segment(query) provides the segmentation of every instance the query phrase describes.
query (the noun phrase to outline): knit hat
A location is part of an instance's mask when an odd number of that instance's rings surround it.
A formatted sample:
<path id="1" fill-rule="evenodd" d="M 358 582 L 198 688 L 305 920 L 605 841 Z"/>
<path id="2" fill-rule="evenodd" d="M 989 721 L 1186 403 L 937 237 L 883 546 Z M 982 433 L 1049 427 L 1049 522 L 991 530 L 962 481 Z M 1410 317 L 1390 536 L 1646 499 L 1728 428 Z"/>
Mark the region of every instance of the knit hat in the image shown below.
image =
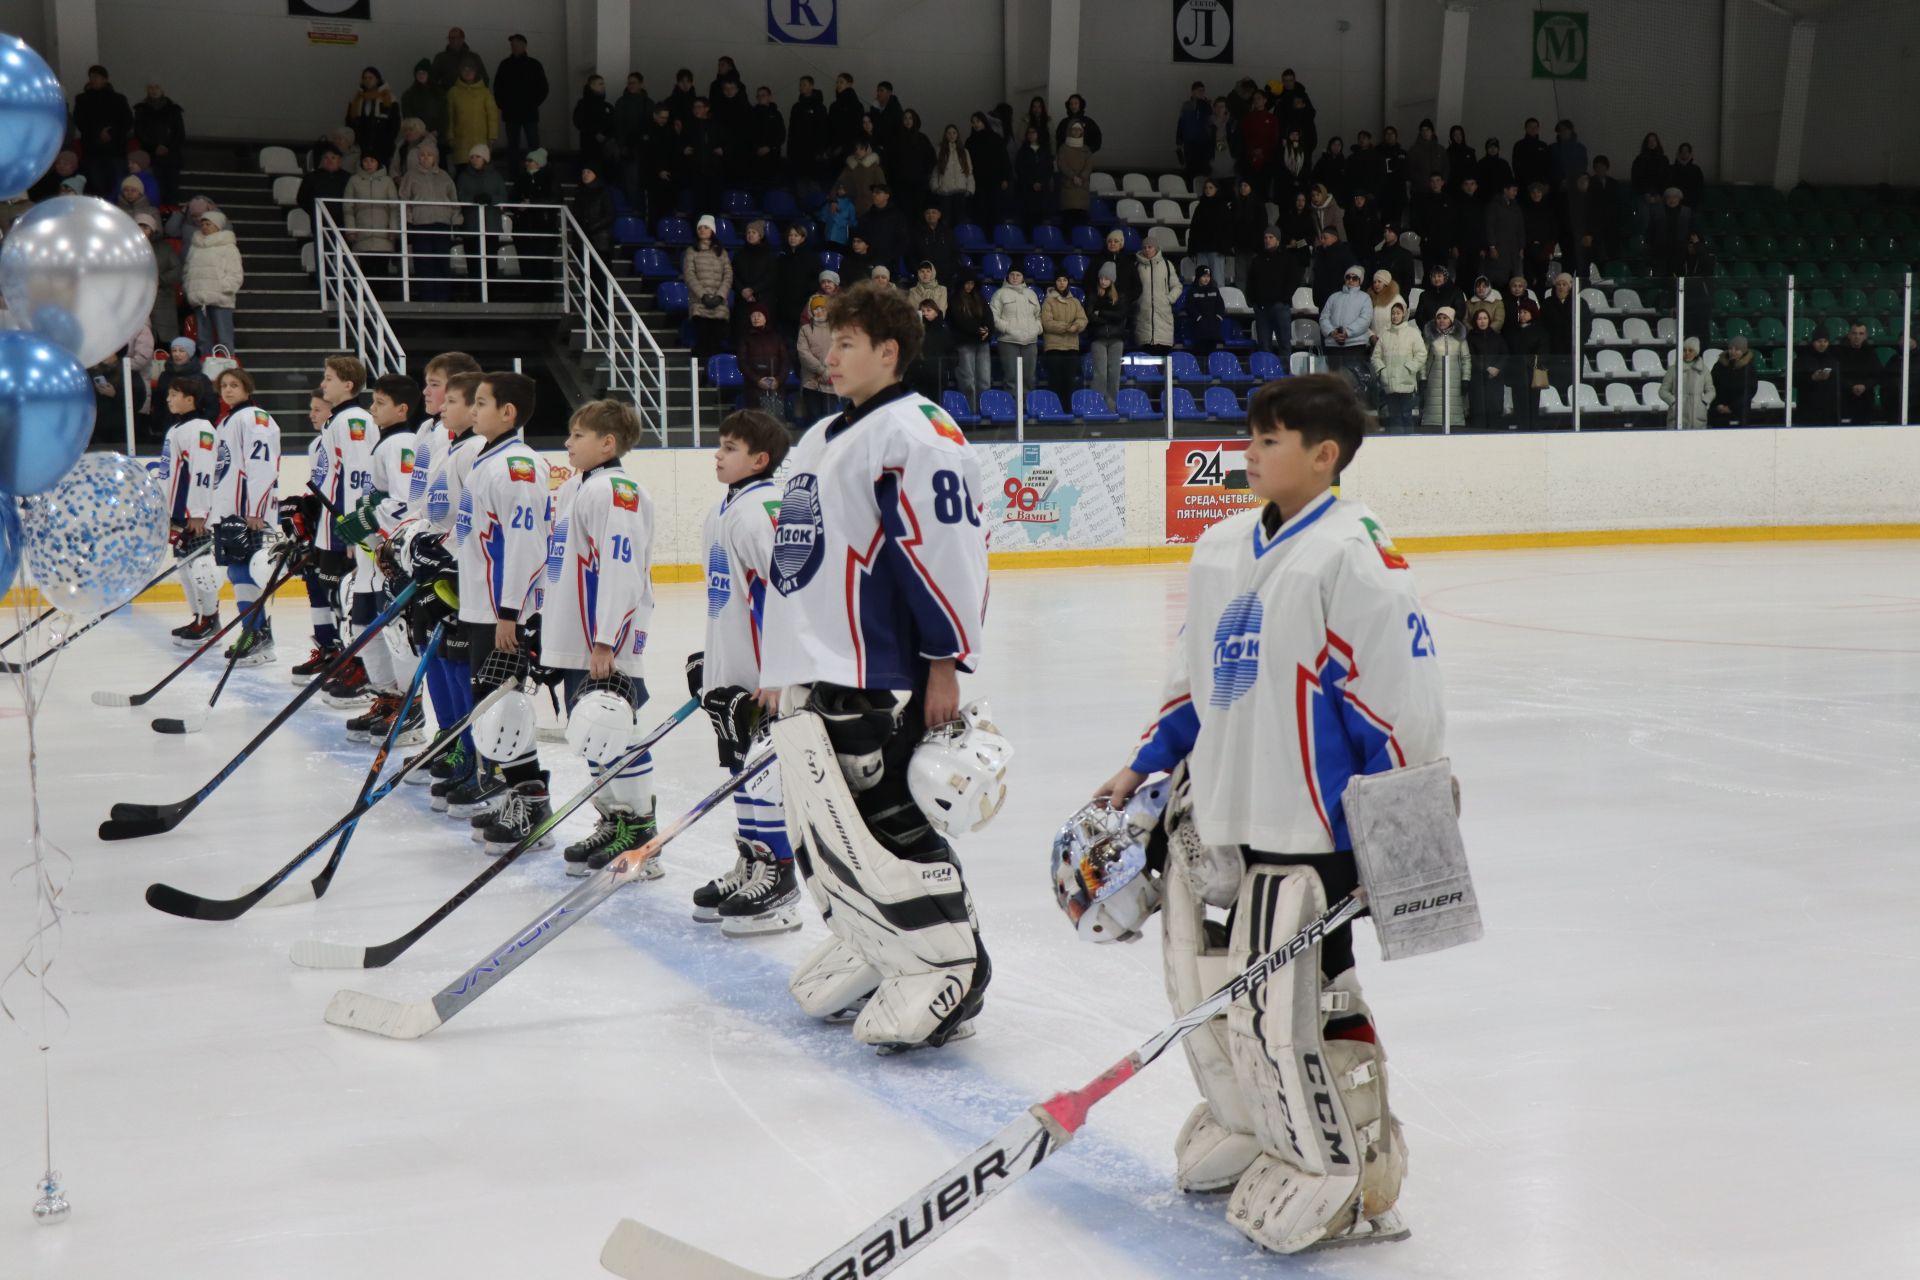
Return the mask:
<path id="1" fill-rule="evenodd" d="M 809 298 L 807 307 L 808 313 L 817 308 L 825 308 L 828 304 L 828 300 L 825 295 L 816 293 Z"/>
<path id="2" fill-rule="evenodd" d="M 1268 225 L 1263 234 L 1265 236 L 1271 236 L 1280 241 L 1284 241 L 1285 238 L 1282 229 L 1276 225 Z"/>
<path id="3" fill-rule="evenodd" d="M 818 282 L 823 284 L 830 283 L 837 285 L 841 282 L 839 272 L 829 269 L 822 271 L 818 278 Z"/>
<path id="4" fill-rule="evenodd" d="M 1345 279 L 1359 280 L 1364 279 L 1364 271 L 1360 266 L 1355 265 L 1347 268 L 1344 274 Z"/>
<path id="5" fill-rule="evenodd" d="M 1117 237 L 1124 245 L 1125 237 L 1124 233 L 1118 228 L 1114 228 L 1107 233 L 1106 242 L 1110 245 Z"/>
<path id="6" fill-rule="evenodd" d="M 60 185 L 63 191 L 76 195 L 83 194 L 86 186 L 86 179 L 80 175 L 73 175 L 63 179 Z"/>
<path id="7" fill-rule="evenodd" d="M 158 232 L 161 226 L 160 221 L 156 213 L 150 209 L 140 211 L 134 215 L 134 220 L 137 224 Z"/>
<path id="8" fill-rule="evenodd" d="M 696 224 L 696 231 L 703 228 L 717 235 L 717 220 L 712 214 L 700 216 Z"/>
<path id="9" fill-rule="evenodd" d="M 191 354 L 196 348 L 195 340 L 185 336 L 174 339 L 169 345 L 171 349 L 183 349 Z"/>
<path id="10" fill-rule="evenodd" d="M 1391 272 L 1383 268 L 1374 271 L 1372 278 L 1374 285 L 1392 281 L 1392 276 Z"/>
<path id="11" fill-rule="evenodd" d="M 1531 319 L 1538 318 L 1538 307 L 1529 299 L 1521 299 L 1516 304 L 1516 314 Z"/>
<path id="12" fill-rule="evenodd" d="M 1098 279 L 1104 282 L 1117 282 L 1117 269 L 1114 263 L 1106 263 L 1099 268 Z"/>
<path id="13" fill-rule="evenodd" d="M 486 143 L 475 143 L 469 150 L 468 155 L 469 159 L 477 157 L 490 162 L 491 158 L 491 149 Z"/>
<path id="14" fill-rule="evenodd" d="M 209 209 L 201 217 L 201 221 L 210 222 L 215 226 L 217 231 L 224 231 L 229 229 L 229 219 L 225 213 L 217 209 Z"/>
<path id="15" fill-rule="evenodd" d="M 1449 306 L 1443 306 L 1438 308 L 1435 314 L 1437 319 L 1444 318 L 1450 321 L 1456 318 L 1454 309 Z"/>
<path id="16" fill-rule="evenodd" d="M 129 175 L 120 182 L 120 189 L 123 193 L 130 188 L 144 195 L 144 184 L 137 175 Z"/>
<path id="17" fill-rule="evenodd" d="M 430 59 L 422 57 L 415 65 L 413 69 L 416 73 L 421 71 L 425 71 L 431 74 L 432 70 L 432 63 Z"/>
<path id="18" fill-rule="evenodd" d="M 527 153 L 525 158 L 527 162 L 532 164 L 536 169 L 545 167 L 548 162 L 549 154 L 545 148 L 534 148 Z"/>

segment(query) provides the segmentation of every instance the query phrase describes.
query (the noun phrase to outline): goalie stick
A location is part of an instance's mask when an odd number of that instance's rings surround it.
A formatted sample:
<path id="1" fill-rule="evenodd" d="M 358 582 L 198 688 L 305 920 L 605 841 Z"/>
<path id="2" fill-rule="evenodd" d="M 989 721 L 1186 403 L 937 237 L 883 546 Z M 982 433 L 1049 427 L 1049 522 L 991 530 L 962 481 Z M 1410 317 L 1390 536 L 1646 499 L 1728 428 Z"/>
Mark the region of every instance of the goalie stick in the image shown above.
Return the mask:
<path id="1" fill-rule="evenodd" d="M 121 802 L 114 805 L 109 818 L 97 831 L 101 840 L 117 840 L 141 837 L 172 830 L 244 763 L 260 745 L 305 704 L 409 604 L 419 588 L 410 582 L 394 599 L 391 604 L 352 640 L 334 659 L 225 766 L 193 795 L 171 804 L 159 805 Z"/>
<path id="2" fill-rule="evenodd" d="M 430 647 L 417 668 L 404 700 L 367 773 L 354 806 L 306 846 L 292 860 L 259 885 L 234 899 L 210 899 L 161 883 L 150 885 L 144 897 L 149 905 L 165 913 L 189 919 L 222 921 L 234 919 L 259 904 L 275 906 L 315 900 L 324 896 L 359 820 L 402 783 L 408 774 L 429 764 L 457 740 L 468 724 L 509 690 L 507 686 L 496 687 L 460 721 L 439 733 L 424 750 L 404 763 L 402 769 L 385 782 L 376 785 L 389 757 L 408 708 L 415 701 L 433 651 Z M 284 882 L 337 834 L 340 838 L 322 871 L 309 883 L 280 888 Z"/>
<path id="3" fill-rule="evenodd" d="M 892 1271 L 1069 1142 L 1083 1126 L 1092 1107 L 1237 999 L 1255 990 L 1291 962 L 1309 953 L 1332 931 L 1358 914 L 1366 905 L 1366 891 L 1356 890 L 1083 1087 L 1036 1104 L 987 1142 L 834 1251 L 790 1280 L 869 1280 Z M 628 1218 L 618 1224 L 600 1253 L 604 1269 L 629 1280 L 773 1280 Z"/>
<path id="4" fill-rule="evenodd" d="M 589 877 L 480 962 L 429 999 L 408 1003 L 350 990 L 337 991 L 326 1011 L 325 1020 L 335 1025 L 359 1029 L 395 1039 L 417 1039 L 442 1026 L 561 933 L 568 929 L 637 875 L 639 868 L 672 840 L 774 761 L 773 752 L 764 752 L 639 849 L 625 854 Z M 618 771 L 609 766 L 607 777 Z"/>
<path id="5" fill-rule="evenodd" d="M 477 892 L 595 794 L 622 769 L 627 767 L 699 708 L 698 699 L 689 699 L 592 782 L 586 789 L 571 798 L 512 849 L 503 854 L 439 908 L 413 928 L 392 941 L 367 947 L 308 939 L 296 941 L 290 951 L 290 960 L 307 968 L 372 969 L 390 964 Z"/>
<path id="6" fill-rule="evenodd" d="M 77 628 L 56 644 L 26 662 L 18 663 L 0 660 L 0 674 L 19 674 L 30 670 L 66 648 L 81 636 L 131 604 L 141 596 L 178 571 L 189 561 L 201 555 L 211 554 L 211 542 L 179 559 L 147 582 L 126 601 Z M 14 638 L 30 629 L 25 627 Z"/>

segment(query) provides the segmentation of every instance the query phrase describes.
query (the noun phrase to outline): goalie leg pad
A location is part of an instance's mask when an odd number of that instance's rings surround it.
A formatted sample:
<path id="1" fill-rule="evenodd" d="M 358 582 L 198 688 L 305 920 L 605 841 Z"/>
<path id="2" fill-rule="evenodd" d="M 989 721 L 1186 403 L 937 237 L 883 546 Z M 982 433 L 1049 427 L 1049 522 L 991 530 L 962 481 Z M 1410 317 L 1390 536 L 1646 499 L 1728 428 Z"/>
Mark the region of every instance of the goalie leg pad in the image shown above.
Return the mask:
<path id="1" fill-rule="evenodd" d="M 1202 1099 L 1175 1140 L 1176 1184 L 1184 1191 L 1198 1193 L 1228 1190 L 1262 1150 L 1253 1133 L 1252 1106 L 1233 1067 L 1225 1016 L 1210 1020 L 1181 1043 Z M 1167 995 L 1176 1013 L 1191 1009 L 1235 975 L 1224 925 L 1207 920 L 1206 907 L 1187 878 L 1170 866 L 1162 886 L 1163 957 Z"/>
<path id="2" fill-rule="evenodd" d="M 880 974 L 864 958 L 838 937 L 828 937 L 793 971 L 788 987 L 804 1013 L 816 1018 L 831 1018 L 865 1001 L 880 984 Z"/>
<path id="3" fill-rule="evenodd" d="M 1298 964 L 1289 966 L 1228 1010 L 1229 1040 L 1235 1071 L 1253 1105 L 1253 1128 L 1262 1152 L 1236 1184 L 1227 1212 L 1228 1221 L 1256 1243 L 1280 1253 L 1295 1253 L 1352 1234 L 1370 1237 L 1371 1220 L 1388 1214 L 1397 1196 L 1405 1162 L 1404 1145 L 1386 1104 L 1383 1056 L 1369 1040 L 1341 1038 L 1372 1034 L 1350 967 L 1326 986 L 1319 965 Z M 1232 929 L 1232 964 L 1242 967 L 1297 932 L 1326 908 L 1326 890 L 1311 867 L 1258 865 L 1249 869 Z"/>

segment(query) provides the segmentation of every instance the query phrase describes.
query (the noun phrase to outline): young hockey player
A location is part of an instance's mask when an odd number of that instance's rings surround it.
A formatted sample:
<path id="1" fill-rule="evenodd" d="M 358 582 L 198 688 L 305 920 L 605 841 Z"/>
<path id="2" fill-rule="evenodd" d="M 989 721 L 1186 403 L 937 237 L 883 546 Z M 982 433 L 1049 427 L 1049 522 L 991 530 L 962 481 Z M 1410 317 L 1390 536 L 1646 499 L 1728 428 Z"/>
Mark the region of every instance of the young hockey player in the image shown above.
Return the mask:
<path id="1" fill-rule="evenodd" d="M 225 412 L 219 426 L 219 456 L 226 460 L 226 469 L 217 480 L 213 515 L 217 525 L 226 525 L 235 551 L 245 549 L 246 556 L 229 553 L 228 576 L 233 585 L 237 609 L 245 610 L 259 599 L 272 565 L 272 557 L 260 555 L 269 517 L 278 511 L 278 476 L 281 450 L 280 429 L 272 417 L 253 403 L 254 381 L 246 370 L 236 367 L 220 373 L 216 388 Z M 238 667 L 257 667 L 275 661 L 269 603 L 248 618 L 240 634 L 224 655 Z"/>
<path id="2" fill-rule="evenodd" d="M 856 1039 L 891 1052 L 969 1035 L 991 975 L 959 864 L 914 788 L 908 768 L 924 734 L 962 718 L 958 671 L 971 671 L 980 654 L 987 589 L 987 536 L 983 528 L 980 473 L 959 429 L 940 407 L 907 389 L 900 380 L 923 342 L 919 313 L 897 289 L 870 281 L 835 296 L 829 308 L 828 378 L 848 409 L 815 425 L 792 450 L 773 549 L 761 667 L 762 688 L 779 691 L 783 717 L 773 725 L 785 806 L 798 820 L 809 887 L 834 933 L 794 974 L 789 985 L 804 1009 L 816 1016 L 835 1017 L 866 1000 L 853 1026 Z"/>
<path id="3" fill-rule="evenodd" d="M 1368 415 L 1348 382 L 1335 374 L 1270 382 L 1251 397 L 1246 465 L 1249 488 L 1265 504 L 1210 528 L 1196 544 L 1189 576 L 1187 617 L 1158 716 L 1132 761 L 1095 793 L 1119 808 L 1150 774 L 1176 770 L 1165 820 L 1169 849 L 1163 921 L 1168 984 L 1182 1010 L 1209 995 L 1215 983 L 1294 935 L 1359 883 L 1341 798 L 1352 777 L 1428 762 L 1443 755 L 1443 694 L 1432 641 L 1407 564 L 1368 509 L 1329 491 L 1361 445 Z M 1186 1043 L 1203 1098 L 1176 1139 L 1177 1183 L 1188 1192 L 1232 1190 L 1226 1218 L 1255 1242 L 1279 1252 L 1400 1237 L 1406 1231 L 1394 1211 L 1407 1155 L 1387 1101 L 1384 1055 L 1355 975 L 1351 930 L 1344 926 L 1325 937 L 1316 964 L 1294 964 Z M 1227 928 L 1206 919 L 1207 905 L 1233 908 Z"/>
<path id="4" fill-rule="evenodd" d="M 743 766 L 762 709 L 755 697 L 761 685 L 761 628 L 774 547 L 774 519 L 781 499 L 771 478 L 790 448 L 787 425 L 764 412 L 749 410 L 732 414 L 720 423 L 714 473 L 727 492 L 706 517 L 703 534 L 707 579 L 707 624 L 704 651 L 688 659 L 689 686 L 713 719 L 722 768 L 734 773 Z M 694 920 L 720 923 L 726 937 L 790 931 L 800 928 L 797 881 L 776 770 L 768 769 L 735 794 L 738 857 L 732 871 L 693 891 Z"/>
<path id="5" fill-rule="evenodd" d="M 185 558 L 210 540 L 208 521 L 213 508 L 217 463 L 217 431 L 212 423 L 200 415 L 197 404 L 204 391 L 204 382 L 197 374 L 174 378 L 167 392 L 167 410 L 174 420 L 166 435 L 160 476 L 168 481 L 170 518 L 176 555 Z M 177 644 L 195 647 L 219 629 L 219 574 L 210 554 L 190 559 L 181 574 L 191 616 L 188 623 L 171 631 Z"/>
<path id="6" fill-rule="evenodd" d="M 650 495 L 622 471 L 620 459 L 640 439 L 641 423 L 631 405 L 601 399 L 581 407 L 571 420 L 566 447 L 571 474 L 556 494 L 541 627 L 541 665 L 563 672 L 569 708 L 568 739 L 581 750 L 595 779 L 630 749 L 636 736 L 635 710 L 645 703 L 644 652 L 654 602 L 651 581 L 654 505 Z M 585 875 L 656 835 L 651 756 L 649 752 L 620 770 L 593 798 L 601 818 L 591 834 L 564 850 L 569 875 Z M 655 860 L 649 863 L 648 879 L 664 873 Z"/>
<path id="7" fill-rule="evenodd" d="M 333 412 L 321 433 L 311 484 L 325 499 L 313 525 L 317 576 L 333 615 L 334 641 L 345 627 L 348 585 L 353 572 L 350 548 L 335 525 L 339 516 L 349 513 L 372 486 L 372 455 L 378 443 L 378 429 L 358 399 L 367 379 L 366 367 L 352 355 L 336 355 L 326 359 L 319 391 Z M 356 706 L 370 699 L 363 662 L 357 657 L 322 688 L 326 702 L 337 707 Z M 312 670 L 295 667 L 296 679 L 305 671 L 308 679 L 331 663 L 334 654 L 321 651 Z"/>
<path id="8" fill-rule="evenodd" d="M 473 431 L 481 441 L 458 501 L 455 531 L 460 621 L 467 634 L 473 698 L 478 701 L 497 684 L 525 673 L 523 636 L 530 635 L 536 588 L 545 568 L 552 509 L 548 466 L 522 434 L 536 407 L 533 380 L 515 372 L 482 374 L 473 393 Z M 522 692 L 503 699 L 475 724 L 477 774 L 448 793 L 450 816 L 467 818 L 486 844 L 509 848 L 549 814 L 547 779 L 538 762 L 533 701 Z M 496 650 L 510 660 L 489 664 Z M 519 673 L 511 673 L 515 656 L 521 656 Z"/>
<path id="9" fill-rule="evenodd" d="M 421 401 L 418 385 L 404 375 L 387 375 L 374 381 L 369 414 L 381 435 L 372 457 L 370 489 L 351 512 L 339 519 L 336 529 L 353 545 L 354 570 L 352 619 L 357 629 L 368 625 L 391 601 L 376 562 L 379 547 L 408 516 L 408 502 L 415 470 L 415 435 L 411 423 Z M 373 700 L 364 713 L 346 721 L 348 740 L 383 742 L 403 699 L 404 685 L 416 658 L 406 648 L 404 626 L 390 625 L 361 652 Z M 424 742 L 424 708 L 415 700 L 395 744 L 409 746 Z"/>
<path id="10" fill-rule="evenodd" d="M 307 490 L 280 498 L 279 524 L 284 535 L 312 546 L 324 510 L 314 492 L 325 484 L 327 472 L 326 430 L 334 409 L 318 386 L 310 394 L 309 420 L 315 434 L 308 446 L 309 480 Z M 334 606 L 315 551 L 311 550 L 302 559 L 301 576 L 308 600 L 312 645 L 307 661 L 294 665 L 291 674 L 295 684 L 304 684 L 327 665 L 341 648 Z"/>

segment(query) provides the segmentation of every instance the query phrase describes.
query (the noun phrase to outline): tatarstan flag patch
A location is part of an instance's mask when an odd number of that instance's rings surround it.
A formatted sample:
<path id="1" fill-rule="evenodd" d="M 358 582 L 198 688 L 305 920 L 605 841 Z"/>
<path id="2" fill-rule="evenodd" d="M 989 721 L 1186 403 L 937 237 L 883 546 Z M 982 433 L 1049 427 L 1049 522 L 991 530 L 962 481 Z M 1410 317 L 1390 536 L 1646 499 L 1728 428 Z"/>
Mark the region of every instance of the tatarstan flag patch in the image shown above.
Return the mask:
<path id="1" fill-rule="evenodd" d="M 358 420 L 351 420 L 347 423 L 351 440 L 355 442 L 365 441 L 366 425 L 364 421 Z"/>
<path id="2" fill-rule="evenodd" d="M 1362 521 L 1383 563 L 1390 569 L 1405 569 L 1409 567 L 1407 560 L 1394 548 L 1390 535 L 1373 519 L 1363 517 Z"/>
<path id="3" fill-rule="evenodd" d="M 508 459 L 507 467 L 510 480 L 514 481 L 532 483 L 535 479 L 535 470 L 533 464 L 530 460 L 519 458 Z"/>
<path id="4" fill-rule="evenodd" d="M 961 429 L 943 409 L 933 404 L 928 403 L 918 406 L 937 434 L 962 447 L 966 446 L 967 441 Z"/>
<path id="5" fill-rule="evenodd" d="M 203 431 L 198 433 L 198 447 L 205 450 L 213 450 L 215 443 L 215 438 L 214 433 Z"/>
<path id="6" fill-rule="evenodd" d="M 638 488 L 632 480 L 614 476 L 610 481 L 613 505 L 618 509 L 636 513 L 639 507 Z"/>
<path id="7" fill-rule="evenodd" d="M 415 468 L 415 450 L 403 448 L 401 452 L 401 474 L 411 474 Z"/>
<path id="8" fill-rule="evenodd" d="M 782 503 L 781 499 L 777 497 L 763 502 L 763 507 L 771 522 L 777 527 L 778 523 L 778 518 Z"/>

